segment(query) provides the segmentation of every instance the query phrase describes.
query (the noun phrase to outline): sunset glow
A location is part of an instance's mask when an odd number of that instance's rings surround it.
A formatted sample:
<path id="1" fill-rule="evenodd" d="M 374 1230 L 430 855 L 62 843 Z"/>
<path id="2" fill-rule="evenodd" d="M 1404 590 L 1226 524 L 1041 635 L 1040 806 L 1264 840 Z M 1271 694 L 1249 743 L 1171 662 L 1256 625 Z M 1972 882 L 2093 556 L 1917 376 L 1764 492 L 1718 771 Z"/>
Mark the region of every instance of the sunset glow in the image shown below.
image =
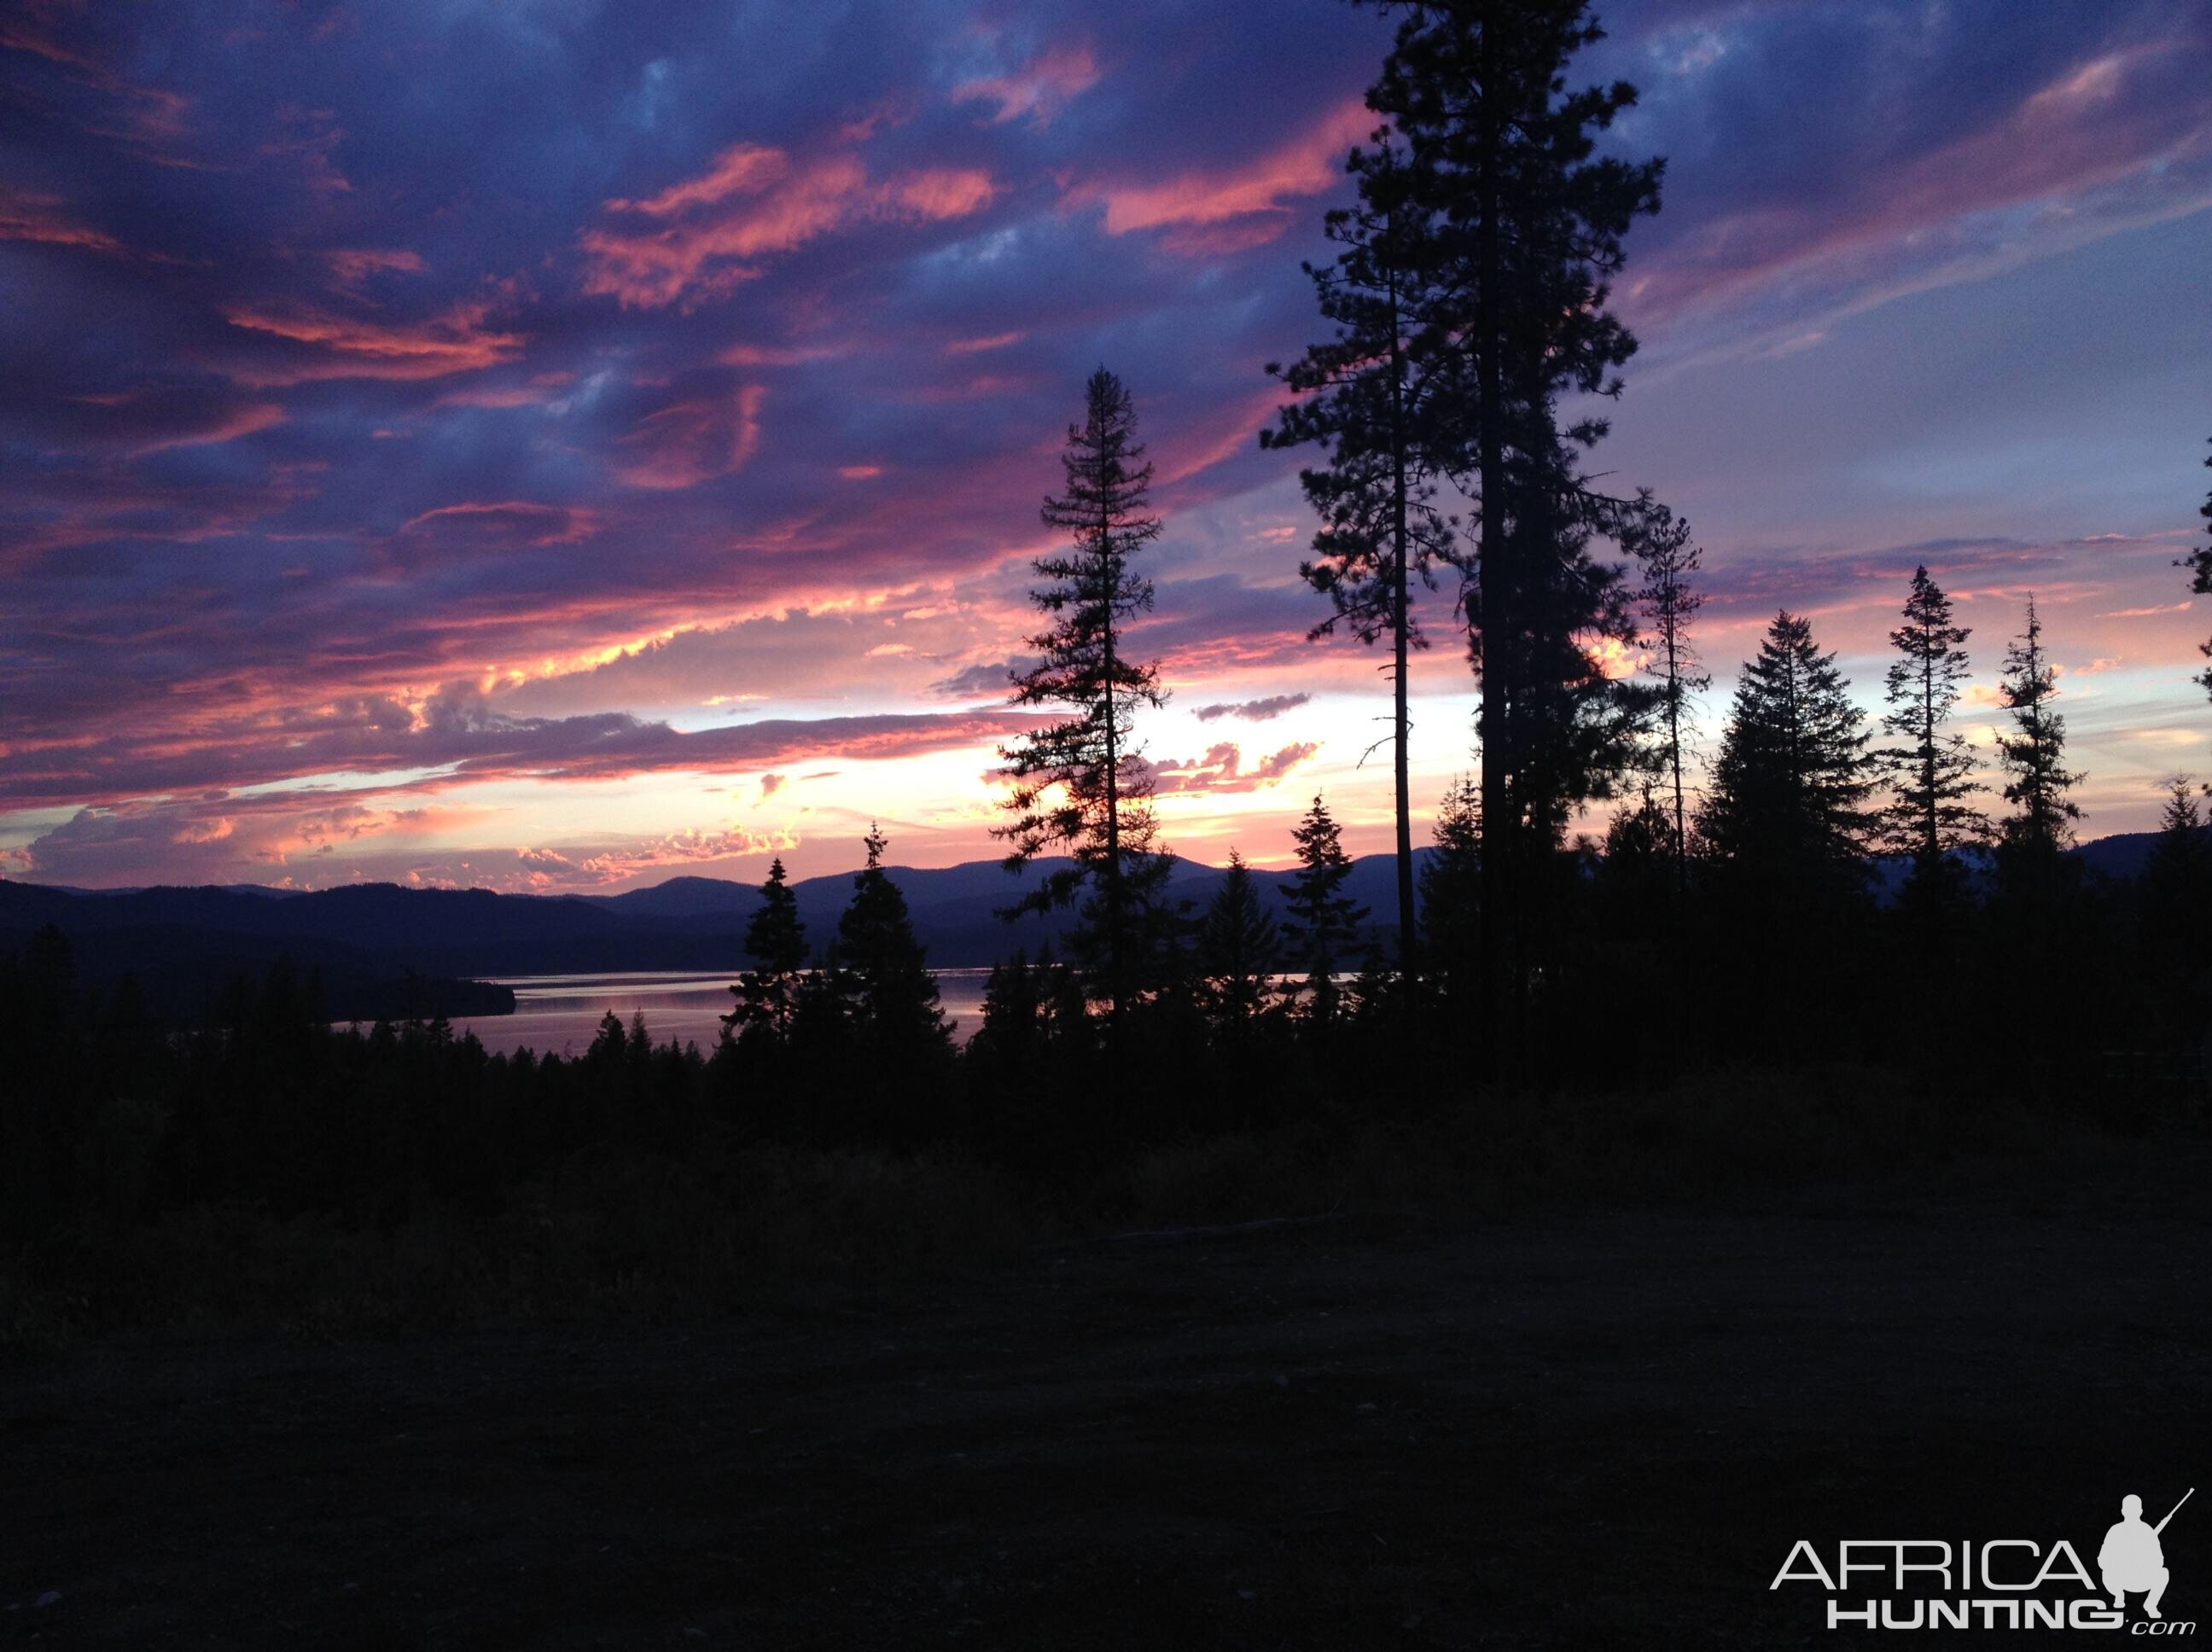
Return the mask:
<path id="1" fill-rule="evenodd" d="M 617 890 L 687 872 L 757 882 L 775 853 L 800 877 L 850 867 L 873 819 L 902 864 L 934 866 L 992 855 L 1007 674 L 1036 625 L 1024 598 L 1062 434 L 1100 361 L 1130 384 L 1158 472 L 1158 610 L 1132 635 L 1174 697 L 1141 726 L 1167 845 L 1198 859 L 1283 863 L 1292 818 L 1325 792 L 1355 853 L 1388 847 L 1390 810 L 1382 652 L 1305 635 L 1328 609 L 1297 574 L 1310 526 L 1290 455 L 1256 443 L 1280 392 L 1261 372 L 1316 336 L 1308 282 L 1388 26 L 1336 0 L 1218 7 L 941 4 L 619 7 L 252 5 L 203 16 L 33 0 L 0 25 L 0 873 L 68 885 L 390 881 L 523 890 Z M 2212 371 L 2212 15 L 2187 7 L 1845 4 L 1620 0 L 1586 72 L 1643 87 L 1620 143 L 1668 158 L 1665 211 L 1635 232 L 1617 307 L 1644 342 L 1597 467 L 1686 514 L 1707 550 L 1708 722 L 1778 606 L 1807 613 L 1871 706 L 1906 580 L 1924 562 L 1974 629 L 1966 732 L 1985 750 L 2002 648 L 2033 592 L 2054 651 L 2089 836 L 2150 827 L 2170 774 L 2212 774 L 2212 720 L 2191 677 L 2212 615 L 2172 565 L 2197 539 Z M 1414 795 L 1425 811 L 1470 762 L 1474 693 L 1448 588 L 1423 597 L 1433 647 L 1415 662 Z"/>

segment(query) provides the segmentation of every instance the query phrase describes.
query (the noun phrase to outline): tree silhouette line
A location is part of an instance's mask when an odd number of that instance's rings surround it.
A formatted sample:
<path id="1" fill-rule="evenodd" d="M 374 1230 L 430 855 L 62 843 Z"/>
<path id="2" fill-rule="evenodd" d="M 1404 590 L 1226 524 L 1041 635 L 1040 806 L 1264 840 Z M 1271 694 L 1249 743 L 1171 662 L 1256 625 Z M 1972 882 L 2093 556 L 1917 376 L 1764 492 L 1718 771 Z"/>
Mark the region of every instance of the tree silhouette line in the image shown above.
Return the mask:
<path id="1" fill-rule="evenodd" d="M 2003 655 L 1993 796 L 1960 726 L 1971 635 L 1925 566 L 1903 591 L 1881 716 L 1870 720 L 1803 613 L 1779 611 L 1740 672 L 1701 784 L 1691 732 L 1711 675 L 1697 635 L 1704 566 L 1689 525 L 1648 490 L 1609 495 L 1586 467 L 1637 342 L 1607 307 L 1632 223 L 1658 210 L 1663 167 L 1600 154 L 1600 138 L 1637 98 L 1626 83 L 1569 89 L 1569 60 L 1601 33 L 1580 0 L 1383 3 L 1399 26 L 1369 100 L 1379 124 L 1346 160 L 1356 199 L 1326 219 L 1334 259 L 1307 268 L 1328 337 L 1273 373 L 1291 395 L 1261 444 L 1313 454 L 1299 479 L 1319 525 L 1299 573 L 1327 605 L 1312 631 L 1387 649 L 1395 809 L 1394 910 L 1380 920 L 1346 893 L 1352 863 L 1322 797 L 1297 823 L 1279 917 L 1239 851 L 1203 911 L 1176 894 L 1140 732 L 1166 690 L 1135 645 L 1154 592 L 1139 559 L 1162 532 L 1130 388 L 1103 367 L 1089 379 L 1042 519 L 1067 542 L 1036 561 L 1036 663 L 1011 679 L 1012 701 L 1051 717 L 1006 746 L 1006 865 L 1026 874 L 1004 915 L 1069 911 L 1064 956 L 1023 948 L 991 972 L 980 1026 L 956 1036 L 874 827 L 846 911 L 818 946 L 803 928 L 781 859 L 770 865 L 720 1039 L 703 1052 L 609 1016 L 582 1056 L 493 1055 L 440 1020 L 334 1029 L 290 965 L 234 986 L 201 1026 L 160 1027 L 130 984 L 100 993 L 77 983 L 65 938 L 48 931 L 0 965 L 0 1242 L 39 1243 L 181 1209 L 238 1206 L 387 1225 L 424 1206 L 488 1214 L 582 1163 L 693 1158 L 713 1142 L 914 1152 L 955 1145 L 1046 1185 L 1085 1179 L 1135 1147 L 1236 1132 L 1291 1130 L 1322 1153 L 1346 1130 L 1591 1088 L 1650 1086 L 1726 1066 L 1870 1065 L 1936 1103 L 1962 1091 L 2011 1105 L 2141 1108 L 2148 1092 L 2202 1097 L 2208 987 L 2197 946 L 2212 901 L 2212 859 L 2197 793 L 2174 780 L 2154 850 L 2132 884 L 2084 871 L 2057 671 L 2032 598 Z M 1471 774 L 1452 782 L 1418 851 L 1408 767 L 1411 656 L 1455 635 L 1478 692 Z M 2212 592 L 2211 544 L 2186 557 L 2194 592 Z M 1610 804 L 1601 837 L 1574 823 Z"/>

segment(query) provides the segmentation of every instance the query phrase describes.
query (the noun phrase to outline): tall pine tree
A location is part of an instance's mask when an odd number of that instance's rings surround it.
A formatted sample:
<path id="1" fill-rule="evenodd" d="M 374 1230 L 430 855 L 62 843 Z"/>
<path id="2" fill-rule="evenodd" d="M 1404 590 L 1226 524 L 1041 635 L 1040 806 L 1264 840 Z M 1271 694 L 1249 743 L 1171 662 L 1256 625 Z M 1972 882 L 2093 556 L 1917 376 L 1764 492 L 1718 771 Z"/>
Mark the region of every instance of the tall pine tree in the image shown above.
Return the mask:
<path id="1" fill-rule="evenodd" d="M 2212 542 L 2192 550 L 2180 565 L 2192 568 L 2191 592 L 2195 594 L 2212 594 Z M 2212 536 L 2212 491 L 2209 491 L 2200 513 L 2205 520 L 2208 536 Z M 2193 679 L 2212 696 L 2212 665 Z M 2200 653 L 2212 659 L 2212 640 L 2200 646 Z M 2212 468 L 2212 457 L 2208 457 L 2204 463 L 2208 468 Z"/>
<path id="2" fill-rule="evenodd" d="M 1883 821 L 1886 847 L 1912 858 L 1911 892 L 1930 911 L 1940 910 L 1956 892 L 1953 851 L 1983 841 L 1989 829 L 1982 814 L 1968 802 L 1980 789 L 1973 779 L 1974 757 L 1965 738 L 1948 726 L 1972 670 L 1964 645 L 1971 631 L 1955 623 L 1951 600 L 1921 565 L 1916 571 L 1903 612 L 1904 623 L 1889 635 L 1899 656 L 1887 669 L 1883 729 L 1904 742 L 1876 753 L 1893 777 L 1896 794 Z"/>
<path id="3" fill-rule="evenodd" d="M 1216 1027 L 1232 1033 L 1245 1029 L 1264 1011 L 1271 994 L 1272 976 L 1282 946 L 1278 926 L 1261 901 L 1259 888 L 1239 853 L 1232 848 L 1225 877 L 1200 922 L 1198 933 L 1200 1005 Z"/>
<path id="4" fill-rule="evenodd" d="M 1480 870 L 1482 843 L 1480 787 L 1473 780 L 1462 776 L 1447 790 L 1431 827 L 1432 849 L 1421 871 L 1420 892 L 1425 957 L 1447 1003 L 1456 1011 L 1471 1008 L 1477 1001 L 1480 985 Z"/>
<path id="5" fill-rule="evenodd" d="M 1711 683 L 1691 636 L 1691 625 L 1705 598 L 1693 583 L 1701 568 L 1702 550 L 1691 539 L 1689 524 L 1646 493 L 1641 494 L 1624 527 L 1624 544 L 1640 566 L 1644 580 L 1636 594 L 1637 605 L 1651 646 L 1648 670 L 1659 685 L 1658 716 L 1659 764 L 1671 791 L 1669 851 L 1678 896 L 1687 890 L 1689 843 L 1685 772 L 1686 723 L 1695 698 Z"/>
<path id="6" fill-rule="evenodd" d="M 1032 600 L 1051 624 L 1028 641 L 1043 658 L 1013 680 L 1014 705 L 1067 707 L 1068 719 L 1034 731 L 1004 752 L 1015 784 L 1006 804 L 1015 819 L 994 831 L 1011 847 L 1006 865 L 1015 872 L 1048 848 L 1065 849 L 1075 864 L 1046 876 L 1007 915 L 1067 905 L 1086 893 L 1075 943 L 1117 1023 L 1124 1003 L 1141 987 L 1133 968 L 1144 944 L 1138 924 L 1165 880 L 1170 862 L 1155 851 L 1151 774 L 1133 739 L 1136 708 L 1163 705 L 1157 665 L 1129 659 L 1122 635 L 1128 622 L 1153 605 L 1152 583 L 1131 571 L 1130 558 L 1159 534 L 1162 522 L 1147 507 L 1153 469 L 1136 438 L 1133 398 L 1121 381 L 1102 366 L 1086 383 L 1085 419 L 1067 430 L 1064 492 L 1044 501 L 1042 521 L 1071 535 L 1070 549 L 1036 559 L 1034 569 L 1047 583 L 1032 591 Z"/>
<path id="7" fill-rule="evenodd" d="M 1305 974 L 1306 1015 L 1324 1023 L 1334 1019 L 1341 1008 L 1341 994 L 1334 978 L 1350 957 L 1368 911 L 1341 892 L 1352 865 L 1341 843 L 1340 829 L 1318 795 L 1293 833 L 1300 869 L 1284 887 L 1287 908 L 1285 938 L 1289 956 Z"/>
<path id="8" fill-rule="evenodd" d="M 2034 880 L 2050 873 L 2060 854 L 2074 842 L 2073 823 L 2081 818 L 2081 811 L 2067 794 L 2083 777 L 2064 768 L 2064 719 L 2051 707 L 2057 696 L 2057 673 L 2044 648 L 2039 617 L 2032 595 L 2027 601 L 2025 632 L 2008 646 L 1999 695 L 2011 716 L 2014 732 L 1996 736 L 2000 763 L 2008 778 L 2002 794 L 2014 811 L 2002 824 L 2002 844 L 2014 870 Z"/>
<path id="9" fill-rule="evenodd" d="M 1878 819 L 1867 805 L 1875 786 L 1863 713 L 1851 700 L 1834 654 L 1819 652 L 1807 620 L 1784 610 L 1771 625 L 1756 658 L 1742 669 L 1698 822 L 1701 838 L 1739 886 L 1766 896 L 1813 896 L 1855 889 L 1864 882 L 1864 858 Z"/>
<path id="10" fill-rule="evenodd" d="M 925 949 L 915 935 L 905 897 L 881 863 L 887 840 L 873 823 L 865 840 L 866 866 L 854 878 L 854 894 L 838 924 L 837 963 L 855 1027 L 885 1055 L 908 1058 L 949 1050 L 951 1031 L 941 1009 L 937 982 L 927 967 Z"/>
<path id="11" fill-rule="evenodd" d="M 757 967 L 742 974 L 730 990 L 737 1001 L 732 1011 L 720 1018 L 732 1036 L 758 1028 L 781 1040 L 789 1034 L 805 981 L 807 949 L 805 936 L 781 856 L 775 858 L 761 891 L 763 904 L 749 921 L 744 939 L 745 951 Z"/>
<path id="12" fill-rule="evenodd" d="M 1344 628 L 1364 645 L 1389 640 L 1396 841 L 1396 885 L 1400 965 L 1408 974 L 1416 967 L 1415 878 L 1410 789 L 1409 659 L 1428 644 L 1413 610 L 1414 582 L 1433 590 L 1436 563 L 1451 555 L 1452 524 L 1436 507 L 1431 441 L 1425 435 L 1432 380 L 1422 371 L 1414 345 L 1427 297 L 1422 288 L 1425 229 L 1402 149 L 1385 126 L 1348 157 L 1347 170 L 1358 181 L 1357 203 L 1327 214 L 1325 233 L 1342 249 L 1333 264 L 1303 266 L 1335 332 L 1286 369 L 1271 363 L 1267 368 L 1302 398 L 1282 409 L 1276 428 L 1261 432 L 1263 447 L 1320 444 L 1325 462 L 1301 471 L 1301 485 L 1321 524 L 1300 574 L 1332 603 L 1332 613 L 1309 633 L 1315 640 Z"/>
<path id="13" fill-rule="evenodd" d="M 1417 211 L 1425 243 L 1416 259 L 1433 295 L 1412 349 L 1441 386 L 1431 465 L 1477 503 L 1479 527 L 1465 592 L 1471 658 L 1481 683 L 1478 739 L 1486 846 L 1482 863 L 1484 1023 L 1479 1060 L 1494 1073 L 1516 1077 L 1534 939 L 1548 932 L 1538 893 L 1576 805 L 1601 794 L 1632 759 L 1640 695 L 1600 668 L 1601 645 L 1633 637 L 1618 570 L 1591 554 L 1591 534 L 1616 528 L 1620 502 L 1596 498 L 1580 473 L 1575 456 L 1603 437 L 1607 421 L 1590 416 L 1561 425 L 1560 398 L 1615 395 L 1635 340 L 1607 307 L 1630 224 L 1657 208 L 1661 166 L 1595 156 L 1596 138 L 1637 96 L 1626 82 L 1568 91 L 1565 69 L 1574 54 L 1603 37 L 1582 0 L 1374 0 L 1401 20 L 1369 106 L 1387 118 L 1407 148 L 1408 222 Z"/>

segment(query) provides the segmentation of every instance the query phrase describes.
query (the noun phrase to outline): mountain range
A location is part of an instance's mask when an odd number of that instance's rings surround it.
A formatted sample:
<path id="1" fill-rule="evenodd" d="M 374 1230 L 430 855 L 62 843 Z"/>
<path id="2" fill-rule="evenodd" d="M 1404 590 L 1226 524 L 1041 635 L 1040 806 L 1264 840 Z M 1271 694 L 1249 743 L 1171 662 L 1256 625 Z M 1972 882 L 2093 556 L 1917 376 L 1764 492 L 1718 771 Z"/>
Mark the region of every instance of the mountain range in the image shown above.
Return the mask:
<path id="1" fill-rule="evenodd" d="M 488 1014 L 512 1007 L 512 993 L 486 982 L 507 976 L 662 969 L 737 970 L 744 965 L 744 928 L 762 900 L 757 886 L 720 879 L 683 876 L 614 895 L 514 895 L 363 884 L 301 893 L 254 885 L 87 890 L 0 879 L 0 952 L 18 951 L 33 931 L 51 923 L 70 938 L 81 976 L 97 983 L 137 974 L 156 1009 L 173 1017 L 198 1017 L 223 982 L 287 956 L 321 975 L 325 1005 L 336 1018 L 426 1012 Z M 1065 912 L 1005 922 L 996 913 L 1061 861 L 1042 859 L 1019 878 L 993 859 L 937 869 L 887 868 L 908 900 L 917 934 L 938 967 L 985 966 L 1062 939 L 1072 920 Z M 803 879 L 792 886 L 811 940 L 826 945 L 853 889 L 851 872 Z M 1355 859 L 1346 892 L 1370 910 L 1378 937 L 1387 939 L 1395 899 L 1393 857 L 1379 853 Z M 2094 872 L 2125 878 L 2139 872 L 2154 835 L 2133 833 L 2096 840 L 2077 851 Z M 1170 879 L 1171 892 L 1202 910 L 1224 875 L 1224 870 L 1179 860 Z M 1255 872 L 1262 898 L 1280 915 L 1287 873 Z"/>

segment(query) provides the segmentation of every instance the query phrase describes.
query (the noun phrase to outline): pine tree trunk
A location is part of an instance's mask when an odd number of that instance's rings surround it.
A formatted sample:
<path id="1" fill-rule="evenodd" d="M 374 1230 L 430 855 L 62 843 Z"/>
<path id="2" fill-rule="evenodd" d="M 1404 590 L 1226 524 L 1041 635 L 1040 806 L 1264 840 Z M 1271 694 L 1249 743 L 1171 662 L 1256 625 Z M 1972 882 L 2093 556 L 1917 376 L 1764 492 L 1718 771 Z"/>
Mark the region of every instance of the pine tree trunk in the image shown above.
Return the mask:
<path id="1" fill-rule="evenodd" d="M 1121 1022 L 1124 990 L 1124 948 L 1119 807 L 1118 738 L 1115 699 L 1115 616 L 1113 604 L 1118 580 L 1113 553 L 1110 511 L 1102 500 L 1099 553 L 1102 585 L 1102 638 L 1105 690 L 1107 841 L 1106 892 L 1109 1023 L 1116 1036 Z M 1098 482 L 1103 495 L 1106 467 L 1102 456 Z"/>
<path id="2" fill-rule="evenodd" d="M 1503 377 L 1499 286 L 1501 276 L 1498 132 L 1492 97 L 1494 87 L 1488 30 L 1484 28 L 1482 193 L 1479 235 L 1479 444 L 1477 467 L 1480 497 L 1479 614 L 1470 616 L 1480 631 L 1483 668 L 1478 726 L 1480 779 L 1482 808 L 1478 939 L 1480 974 L 1480 1038 L 1477 1071 L 1494 1082 L 1509 1079 L 1513 1065 L 1509 1045 L 1513 992 L 1513 921 L 1508 911 L 1516 827 L 1508 786 L 1506 687 L 1511 616 L 1502 517 L 1506 483 L 1500 422 Z"/>
<path id="3" fill-rule="evenodd" d="M 1407 452 L 1399 321 L 1395 280 L 1390 295 L 1393 426 L 1394 598 L 1393 610 L 1395 689 L 1394 708 L 1396 872 L 1401 995 L 1409 1048 L 1418 1033 L 1415 986 L 1418 966 L 1409 775 L 1409 588 Z"/>
<path id="4" fill-rule="evenodd" d="M 1687 900 L 1686 824 L 1680 724 L 1682 692 L 1679 645 L 1679 620 L 1669 615 L 1666 629 L 1668 659 L 1667 693 L 1669 752 L 1673 786 L 1677 899 Z"/>

